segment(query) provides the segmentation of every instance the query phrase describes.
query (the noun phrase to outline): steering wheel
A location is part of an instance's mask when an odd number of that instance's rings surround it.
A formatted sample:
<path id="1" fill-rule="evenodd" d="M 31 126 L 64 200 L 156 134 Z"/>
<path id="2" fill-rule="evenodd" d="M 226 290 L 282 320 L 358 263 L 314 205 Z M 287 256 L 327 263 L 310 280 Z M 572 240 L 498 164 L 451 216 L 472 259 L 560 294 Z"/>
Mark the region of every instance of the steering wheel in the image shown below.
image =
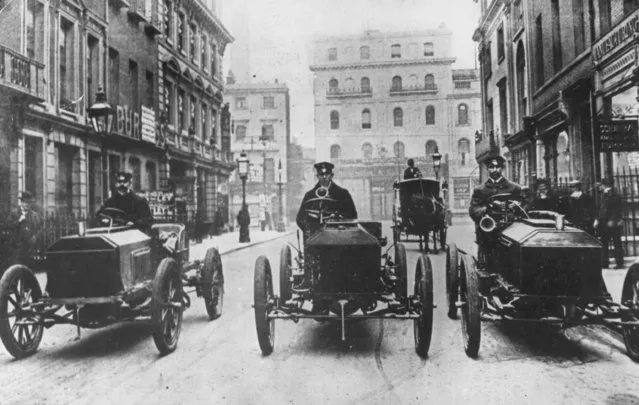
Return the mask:
<path id="1" fill-rule="evenodd" d="M 112 207 L 104 207 L 95 215 L 98 217 L 101 224 L 107 226 L 111 227 L 114 225 L 120 226 L 125 225 L 129 222 L 127 213 L 120 209 Z"/>
<path id="2" fill-rule="evenodd" d="M 303 204 L 305 213 L 310 217 L 318 220 L 335 219 L 340 217 L 339 210 L 330 206 L 338 201 L 331 197 L 328 192 L 328 188 L 324 187 L 319 187 L 315 192 L 316 197 L 306 200 Z M 319 203 L 319 209 L 314 209 L 309 206 L 313 203 Z"/>
<path id="3" fill-rule="evenodd" d="M 506 213 L 510 212 L 516 216 L 518 214 L 527 217 L 527 214 L 521 205 L 523 198 L 520 196 L 514 195 L 510 193 L 501 193 L 491 196 L 487 199 L 488 205 L 493 212 Z M 519 210 L 515 210 L 516 207 Z"/>

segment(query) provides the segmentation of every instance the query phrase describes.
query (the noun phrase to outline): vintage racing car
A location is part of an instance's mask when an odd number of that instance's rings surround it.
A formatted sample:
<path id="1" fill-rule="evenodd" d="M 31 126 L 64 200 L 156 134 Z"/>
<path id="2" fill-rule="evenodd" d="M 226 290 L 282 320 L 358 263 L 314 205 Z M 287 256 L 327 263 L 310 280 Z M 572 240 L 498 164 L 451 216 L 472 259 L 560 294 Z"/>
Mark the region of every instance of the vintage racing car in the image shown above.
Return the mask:
<path id="1" fill-rule="evenodd" d="M 286 245 L 281 248 L 279 267 L 279 296 L 274 294 L 272 271 L 269 259 L 262 255 L 256 260 L 254 278 L 254 306 L 256 326 L 259 345 L 264 355 L 270 354 L 274 349 L 275 319 L 286 319 L 296 321 L 306 318 L 337 321 L 341 322 L 342 340 L 346 340 L 346 321 L 376 318 L 414 320 L 414 335 L 416 352 L 423 357 L 427 356 L 431 340 L 433 309 L 432 269 L 430 259 L 423 253 L 416 263 L 414 293 L 409 295 L 407 277 L 407 260 L 404 244 L 397 243 L 382 251 L 387 242 L 382 235 L 381 223 L 355 220 L 340 220 L 330 204 L 335 202 L 325 191 L 307 202 L 320 201 L 320 207 L 317 211 L 307 208 L 307 214 L 320 216 L 319 228 L 309 234 L 305 239 L 302 250 L 298 239 L 298 246 Z M 293 261 L 291 246 L 298 252 Z"/>
<path id="2" fill-rule="evenodd" d="M 466 354 L 473 358 L 478 355 L 481 335 L 481 320 L 528 322 L 540 322 L 568 327 L 586 324 L 600 324 L 622 329 L 628 354 L 634 361 L 639 361 L 639 264 L 633 265 L 626 276 L 620 304 L 613 302 L 606 288 L 602 274 L 602 255 L 600 242 L 589 234 L 565 222 L 562 215 L 548 211 L 525 211 L 519 203 L 519 199 L 507 194 L 498 194 L 488 200 L 492 208 L 479 224 L 483 237 L 489 238 L 491 248 L 483 251 L 480 247 L 477 260 L 451 243 L 446 252 L 446 277 L 449 317 L 455 318 L 459 307 L 462 316 L 461 327 Z"/>
<path id="3" fill-rule="evenodd" d="M 46 254 L 47 284 L 43 292 L 32 270 L 23 265 L 12 265 L 0 279 L 0 337 L 7 351 L 17 359 L 32 355 L 40 344 L 44 329 L 57 324 L 76 324 L 79 339 L 81 328 L 100 328 L 117 322 L 150 317 L 154 342 L 161 354 L 170 353 L 176 349 L 181 329 L 183 310 L 190 306 L 190 297 L 183 287 L 193 287 L 198 295 L 204 298 L 209 318 L 214 319 L 221 315 L 224 289 L 224 279 L 220 255 L 216 248 L 209 248 L 203 261 L 189 262 L 189 248 L 183 224 L 153 224 L 150 235 L 126 225 L 126 213 L 114 208 L 105 208 L 100 214 L 103 226 L 86 230 L 80 225 L 78 234 L 61 238 L 49 247 Z"/>
<path id="4" fill-rule="evenodd" d="M 438 252 L 437 245 L 438 241 L 441 251 L 445 249 L 446 242 L 447 226 L 445 219 L 445 206 L 440 195 L 440 182 L 433 179 L 415 178 L 396 182 L 394 187 L 395 193 L 395 200 L 393 208 L 393 243 L 418 241 L 420 252 L 425 246 L 425 251 L 429 252 L 429 236 L 432 231 L 434 252 Z M 410 239 L 411 236 L 417 236 L 417 239 Z"/>

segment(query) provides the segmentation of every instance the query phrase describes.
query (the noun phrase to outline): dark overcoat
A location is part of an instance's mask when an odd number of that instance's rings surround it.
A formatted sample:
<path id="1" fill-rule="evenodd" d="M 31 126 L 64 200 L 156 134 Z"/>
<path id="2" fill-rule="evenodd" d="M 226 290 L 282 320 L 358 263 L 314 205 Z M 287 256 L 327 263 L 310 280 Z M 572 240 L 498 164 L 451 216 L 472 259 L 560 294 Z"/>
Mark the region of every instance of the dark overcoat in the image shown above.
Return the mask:
<path id="1" fill-rule="evenodd" d="M 328 197 L 337 202 L 324 202 L 323 208 L 337 211 L 343 219 L 357 219 L 357 213 L 355 205 L 349 191 L 332 182 L 328 189 Z M 316 191 L 320 186 L 319 181 L 312 189 L 305 193 L 304 197 L 297 215 L 296 221 L 298 226 L 304 231 L 310 230 L 319 225 L 319 219 L 308 216 L 305 211 L 307 209 L 314 209 L 316 210 L 320 208 L 320 201 L 316 201 L 308 203 L 306 202 L 312 199 L 317 198 Z"/>
<path id="2" fill-rule="evenodd" d="M 495 182 L 490 178 L 482 185 L 474 189 L 471 199 L 469 210 L 469 214 L 476 223 L 485 215 L 488 209 L 488 200 L 492 195 L 507 193 L 516 196 L 521 196 L 521 186 L 509 181 L 502 176 L 499 181 Z"/>
<path id="3" fill-rule="evenodd" d="M 134 223 L 134 226 L 144 232 L 148 232 L 153 224 L 153 217 L 146 199 L 131 192 L 123 195 L 116 193 L 105 202 L 102 208 L 115 208 L 121 210 L 127 214 L 126 220 Z"/>

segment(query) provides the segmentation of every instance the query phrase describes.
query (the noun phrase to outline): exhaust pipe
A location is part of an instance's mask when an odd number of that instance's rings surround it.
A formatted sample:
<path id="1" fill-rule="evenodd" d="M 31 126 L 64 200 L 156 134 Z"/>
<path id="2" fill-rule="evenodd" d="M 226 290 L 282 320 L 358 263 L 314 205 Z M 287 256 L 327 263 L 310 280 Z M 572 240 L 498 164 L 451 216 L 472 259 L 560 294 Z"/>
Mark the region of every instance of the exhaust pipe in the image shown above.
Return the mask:
<path id="1" fill-rule="evenodd" d="M 479 226 L 482 231 L 488 233 L 493 232 L 496 227 L 496 221 L 491 217 L 487 215 L 483 216 L 479 222 Z"/>

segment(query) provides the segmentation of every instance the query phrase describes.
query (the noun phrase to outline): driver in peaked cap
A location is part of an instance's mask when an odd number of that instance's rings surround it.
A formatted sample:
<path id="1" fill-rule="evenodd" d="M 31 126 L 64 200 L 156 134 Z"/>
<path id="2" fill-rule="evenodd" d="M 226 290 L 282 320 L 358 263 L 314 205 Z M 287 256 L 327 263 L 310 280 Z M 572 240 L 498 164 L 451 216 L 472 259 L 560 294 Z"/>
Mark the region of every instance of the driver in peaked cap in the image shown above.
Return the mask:
<path id="1" fill-rule="evenodd" d="M 153 222 L 153 218 L 148 204 L 145 198 L 139 196 L 134 193 L 131 188 L 131 183 L 132 177 L 130 173 L 122 172 L 117 172 L 115 179 L 115 188 L 116 192 L 105 202 L 100 211 L 104 208 L 115 208 L 120 210 L 127 214 L 126 220 L 128 221 L 127 225 L 131 225 L 146 233 L 150 231 L 151 226 Z"/>
<path id="2" fill-rule="evenodd" d="M 353 200 L 348 190 L 339 186 L 332 181 L 334 164 L 327 162 L 318 162 L 314 166 L 318 180 L 316 185 L 304 195 L 296 220 L 298 226 L 303 230 L 305 235 L 315 229 L 319 226 L 319 218 L 314 218 L 308 215 L 306 209 L 320 209 L 320 201 L 315 201 L 309 202 L 309 200 L 316 199 L 323 193 L 317 190 L 324 187 L 328 192 L 326 196 L 336 202 L 326 201 L 322 208 L 327 208 L 338 213 L 338 215 L 345 219 L 357 219 L 357 212 Z"/>

